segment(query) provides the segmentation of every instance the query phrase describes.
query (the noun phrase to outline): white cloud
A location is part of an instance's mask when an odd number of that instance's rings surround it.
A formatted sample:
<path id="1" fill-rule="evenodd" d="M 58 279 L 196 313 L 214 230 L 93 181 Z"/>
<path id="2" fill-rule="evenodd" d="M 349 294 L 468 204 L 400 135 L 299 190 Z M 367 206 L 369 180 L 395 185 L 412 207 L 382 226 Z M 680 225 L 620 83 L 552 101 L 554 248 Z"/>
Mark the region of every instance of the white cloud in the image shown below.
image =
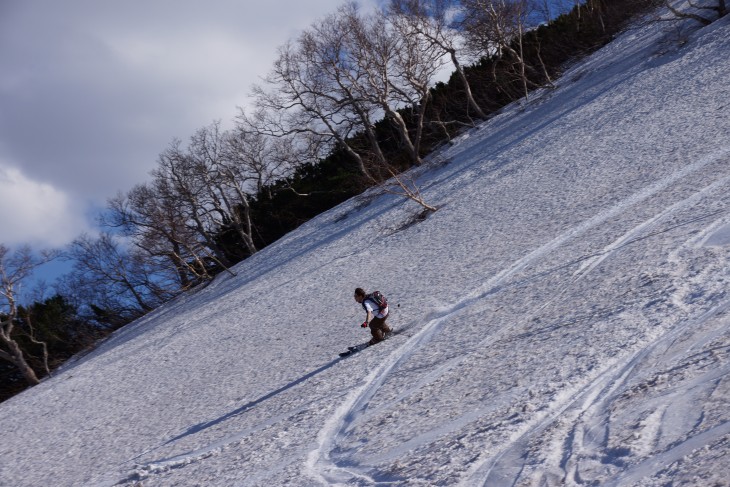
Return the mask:
<path id="1" fill-rule="evenodd" d="M 38 244 L 42 246 L 61 246 L 69 242 L 87 228 L 86 223 L 78 210 L 72 207 L 71 198 L 49 184 L 32 180 L 25 176 L 20 170 L 4 165 L 0 161 L 0 242 L 12 246 L 23 243 Z"/>

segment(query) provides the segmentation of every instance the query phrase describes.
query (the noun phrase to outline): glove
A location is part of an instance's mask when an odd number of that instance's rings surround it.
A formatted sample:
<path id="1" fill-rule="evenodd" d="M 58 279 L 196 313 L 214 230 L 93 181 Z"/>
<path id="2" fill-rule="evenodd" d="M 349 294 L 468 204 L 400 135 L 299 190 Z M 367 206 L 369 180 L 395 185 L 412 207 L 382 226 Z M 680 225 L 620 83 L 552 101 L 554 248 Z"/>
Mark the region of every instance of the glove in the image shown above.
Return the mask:
<path id="1" fill-rule="evenodd" d="M 367 328 L 369 325 L 367 321 L 365 323 L 364 321 L 361 325 L 362 328 Z"/>

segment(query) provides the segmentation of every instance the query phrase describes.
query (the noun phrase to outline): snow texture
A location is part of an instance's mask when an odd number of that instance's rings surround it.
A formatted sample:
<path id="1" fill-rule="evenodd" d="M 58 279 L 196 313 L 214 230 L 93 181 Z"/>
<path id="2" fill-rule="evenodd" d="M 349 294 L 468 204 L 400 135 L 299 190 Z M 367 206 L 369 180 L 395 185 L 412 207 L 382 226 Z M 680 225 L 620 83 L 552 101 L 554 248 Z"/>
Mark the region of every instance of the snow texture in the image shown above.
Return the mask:
<path id="1" fill-rule="evenodd" d="M 694 31 L 683 44 L 662 23 L 633 28 L 565 73 L 555 88 L 536 93 L 440 149 L 416 176 L 426 201 L 441 208 L 421 222 L 414 204 L 388 192 L 373 190 L 319 216 L 235 268 L 236 276 L 222 274 L 206 288 L 187 294 L 121 330 L 40 385 L 0 405 L 0 486 L 314 486 L 319 485 L 606 486 L 729 485 L 730 473 L 730 264 L 730 17 Z M 344 359 L 338 353 L 369 338 L 352 291 L 358 286 L 384 291 L 392 306 L 391 324 L 399 333 L 388 340 Z"/>

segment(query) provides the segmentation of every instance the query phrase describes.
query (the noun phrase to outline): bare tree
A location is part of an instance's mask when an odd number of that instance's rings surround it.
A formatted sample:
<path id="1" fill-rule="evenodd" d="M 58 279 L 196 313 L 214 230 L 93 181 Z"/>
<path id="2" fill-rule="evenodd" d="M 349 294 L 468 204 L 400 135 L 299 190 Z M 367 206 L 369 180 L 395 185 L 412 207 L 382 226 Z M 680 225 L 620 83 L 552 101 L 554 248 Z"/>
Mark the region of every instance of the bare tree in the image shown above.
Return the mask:
<path id="1" fill-rule="evenodd" d="M 239 122 L 235 128 L 226 134 L 226 146 L 227 152 L 223 169 L 223 178 L 232 180 L 228 183 L 235 187 L 236 193 L 241 201 L 250 199 L 249 193 L 261 194 L 274 183 L 290 175 L 295 168 L 307 159 L 307 155 L 299 152 L 296 146 L 296 139 L 292 137 L 275 137 L 263 135 L 259 131 Z"/>
<path id="2" fill-rule="evenodd" d="M 198 130 L 192 138 L 188 150 L 189 159 L 192 163 L 193 179 L 202 190 L 198 211 L 203 213 L 197 218 L 204 222 L 203 226 L 211 233 L 211 237 L 205 239 L 208 243 L 225 228 L 233 228 L 251 255 L 257 251 L 253 238 L 253 227 L 250 215 L 250 196 L 245 186 L 253 179 L 259 178 L 262 185 L 269 177 L 262 172 L 266 170 L 265 161 L 252 161 L 245 158 L 252 152 L 243 152 L 234 149 L 252 149 L 254 155 L 257 149 L 245 146 L 244 141 L 238 136 L 236 145 L 231 146 L 232 137 L 221 131 L 219 121 Z"/>
<path id="3" fill-rule="evenodd" d="M 347 57 L 340 67 L 341 74 L 350 80 L 352 88 L 359 98 L 385 116 L 394 126 L 409 157 L 415 164 L 421 164 L 420 156 L 408 131 L 408 127 L 399 110 L 408 105 L 408 94 L 403 90 L 404 86 L 399 84 L 398 69 L 399 53 L 408 49 L 400 35 L 389 26 L 384 15 L 361 15 L 355 3 L 347 3 L 337 11 L 341 37 L 347 41 Z"/>
<path id="4" fill-rule="evenodd" d="M 164 171 L 158 171 L 156 175 L 171 181 L 179 201 L 186 210 L 186 219 L 190 227 L 196 230 L 202 240 L 215 254 L 222 265 L 227 261 L 226 250 L 215 241 L 222 231 L 232 230 L 243 243 L 250 256 L 258 251 L 254 242 L 254 227 L 251 215 L 251 200 L 254 195 L 272 182 L 289 174 L 293 165 L 289 158 L 292 153 L 289 138 L 273 138 L 240 124 L 232 131 L 224 132 L 220 126 L 220 122 L 199 129 L 191 138 L 187 149 L 182 153 L 179 147 L 165 160 Z"/>
<path id="5" fill-rule="evenodd" d="M 440 51 L 422 38 L 405 38 L 390 23 L 387 17 L 379 13 L 368 15 L 361 14 L 354 3 L 348 3 L 310 27 L 295 41 L 288 43 L 281 48 L 273 69 L 266 79 L 267 90 L 260 86 L 254 89 L 258 111 L 248 116 L 242 113 L 240 119 L 263 134 L 282 136 L 306 134 L 311 144 L 327 151 L 340 147 L 356 161 L 362 174 L 370 181 L 376 181 L 388 162 L 381 148 L 375 129 L 376 119 L 383 116 L 391 122 L 412 162 L 420 163 L 419 147 L 425 107 L 429 100 L 428 88 L 434 75 L 442 66 Z M 400 110 L 416 106 L 416 132 L 411 134 Z M 358 137 L 367 142 L 366 149 L 356 146 Z"/>
<path id="6" fill-rule="evenodd" d="M 357 16 L 357 12 L 352 9 L 348 12 L 351 25 L 360 26 L 348 30 L 354 35 L 353 44 L 357 46 L 358 58 L 365 60 L 365 64 L 376 69 L 374 73 L 368 76 L 368 80 L 378 80 L 377 84 L 370 82 L 366 93 L 394 123 L 413 162 L 420 165 L 420 152 L 427 107 L 431 101 L 431 90 L 437 76 L 443 73 L 445 67 L 448 63 L 444 49 L 431 38 L 413 30 L 402 18 L 387 11 L 380 11 L 370 16 Z M 409 110 L 411 119 L 415 125 L 415 132 L 411 132 L 400 114 L 404 110 Z M 379 54 L 374 61 L 368 59 L 374 51 Z M 377 40 L 376 44 L 381 49 L 373 49 L 373 39 Z"/>
<path id="7" fill-rule="evenodd" d="M 230 262 L 224 250 L 215 239 L 223 216 L 219 210 L 220 205 L 215 201 L 217 195 L 211 192 L 205 172 L 209 157 L 218 157 L 218 152 L 222 150 L 220 138 L 216 135 L 215 141 L 208 145 L 192 146 L 186 151 L 177 139 L 159 156 L 157 168 L 152 172 L 154 180 L 165 182 L 165 187 L 171 191 L 170 197 L 176 201 L 182 214 L 182 221 L 196 232 L 201 242 L 211 258 L 225 268 L 230 267 Z"/>
<path id="8" fill-rule="evenodd" d="M 309 152 L 327 155 L 334 149 L 341 149 L 355 160 L 362 174 L 372 183 L 390 177 L 394 169 L 382 151 L 376 128 L 376 119 L 384 117 L 395 130 L 406 153 L 413 163 L 421 164 L 420 147 L 427 106 L 430 100 L 430 87 L 436 74 L 445 64 L 443 50 L 423 36 L 405 36 L 383 12 L 363 15 L 354 3 L 346 3 L 334 13 L 315 23 L 295 40 L 283 46 L 264 87 L 254 87 L 257 108 L 252 114 L 240 113 L 239 121 L 249 132 L 280 137 L 296 136 L 298 141 L 293 144 L 308 146 Z M 409 109 L 415 125 L 412 133 L 404 115 Z"/>
<path id="9" fill-rule="evenodd" d="M 280 137 L 296 135 L 302 142 L 307 144 L 311 153 L 324 157 L 335 148 L 342 148 L 357 164 L 360 171 L 368 181 L 377 181 L 367 166 L 367 159 L 353 147 L 352 138 L 361 132 L 370 144 L 372 155 L 378 161 L 385 161 L 374 131 L 373 108 L 367 105 L 355 94 L 349 79 L 341 73 L 340 66 L 346 55 L 344 42 L 332 15 L 303 33 L 295 42 L 289 42 L 280 48 L 272 70 L 266 78 L 266 87 L 254 86 L 256 110 L 251 116 L 241 111 L 238 121 L 262 134 Z"/>
<path id="10" fill-rule="evenodd" d="M 102 225 L 109 228 L 115 228 L 142 252 L 148 256 L 149 264 L 156 267 L 161 275 L 172 273 L 175 277 L 163 278 L 164 281 L 175 282 L 178 290 L 185 290 L 211 277 L 206 264 L 205 253 L 198 242 L 196 233 L 187 225 L 178 199 L 166 180 L 155 180 L 150 183 L 139 184 L 126 193 L 109 200 Z"/>
<path id="11" fill-rule="evenodd" d="M 21 283 L 31 275 L 36 268 L 58 257 L 58 252 L 44 252 L 37 258 L 27 245 L 12 253 L 5 245 L 0 244 L 0 342 L 3 346 L 0 350 L 0 359 L 6 360 L 15 365 L 28 383 L 34 385 L 39 383 L 38 377 L 25 358 L 25 354 L 20 345 L 14 336 L 15 327 L 18 316 L 17 292 Z M 43 345 L 31 335 L 31 341 Z"/>
<path id="12" fill-rule="evenodd" d="M 421 37 L 448 55 L 463 85 L 469 107 L 474 111 L 479 118 L 486 118 L 486 114 L 475 100 L 464 69 L 459 58 L 459 47 L 460 37 L 457 30 L 452 27 L 452 15 L 458 4 L 458 0 L 391 0 L 389 11 L 393 23 L 401 34 L 405 37 Z"/>
<path id="13" fill-rule="evenodd" d="M 249 255 L 256 252 L 250 201 L 253 193 L 261 190 L 290 171 L 286 141 L 264 137 L 260 134 L 247 132 L 241 126 L 230 132 L 222 131 L 218 121 L 195 132 L 186 147 L 177 139 L 161 154 L 151 182 L 135 186 L 132 190 L 109 200 L 106 211 L 100 221 L 102 226 L 112 230 L 97 238 L 83 236 L 74 243 L 71 253 L 79 263 L 73 278 L 80 284 L 95 287 L 94 299 L 108 302 L 109 307 L 123 309 L 127 303 L 135 303 L 134 308 L 143 313 L 182 291 L 212 278 L 216 269 L 223 268 L 230 272 L 229 263 L 241 257 L 240 249 L 226 242 L 225 233 L 233 231 Z M 123 296 L 123 299 L 108 299 L 102 295 Z M 109 287 L 98 283 L 104 278 L 109 282 Z"/>
<path id="14" fill-rule="evenodd" d="M 541 73 L 533 66 L 527 63 L 524 53 L 523 36 L 529 27 L 528 20 L 533 4 L 528 0 L 461 0 L 463 11 L 463 17 L 460 22 L 468 41 L 470 48 L 483 55 L 487 55 L 506 60 L 511 60 L 522 87 L 522 96 L 528 96 L 530 88 L 538 86 L 529 79 L 528 72 L 536 77 L 545 77 L 549 82 L 550 78 L 543 64 Z"/>
<path id="15" fill-rule="evenodd" d="M 170 285 L 150 262 L 149 258 L 132 246 L 126 245 L 123 239 L 106 232 L 97 236 L 83 235 L 77 238 L 69 247 L 68 256 L 74 263 L 74 267 L 69 276 L 69 280 L 73 286 L 86 289 L 88 297 L 92 297 L 99 307 L 124 317 L 128 321 L 149 312 L 174 296 L 179 289 Z"/>

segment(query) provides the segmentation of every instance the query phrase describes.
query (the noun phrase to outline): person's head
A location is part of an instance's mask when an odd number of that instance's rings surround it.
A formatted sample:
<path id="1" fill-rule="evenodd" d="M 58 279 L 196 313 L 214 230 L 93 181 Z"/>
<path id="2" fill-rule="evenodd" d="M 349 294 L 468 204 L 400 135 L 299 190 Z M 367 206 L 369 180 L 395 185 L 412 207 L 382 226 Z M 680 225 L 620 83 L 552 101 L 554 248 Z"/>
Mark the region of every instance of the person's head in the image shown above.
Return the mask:
<path id="1" fill-rule="evenodd" d="M 357 287 L 355 291 L 354 296 L 355 300 L 359 303 L 362 303 L 366 296 L 366 291 L 361 288 Z"/>

